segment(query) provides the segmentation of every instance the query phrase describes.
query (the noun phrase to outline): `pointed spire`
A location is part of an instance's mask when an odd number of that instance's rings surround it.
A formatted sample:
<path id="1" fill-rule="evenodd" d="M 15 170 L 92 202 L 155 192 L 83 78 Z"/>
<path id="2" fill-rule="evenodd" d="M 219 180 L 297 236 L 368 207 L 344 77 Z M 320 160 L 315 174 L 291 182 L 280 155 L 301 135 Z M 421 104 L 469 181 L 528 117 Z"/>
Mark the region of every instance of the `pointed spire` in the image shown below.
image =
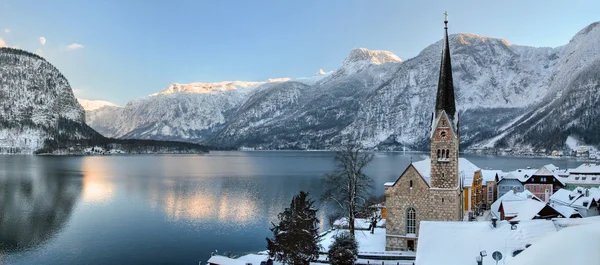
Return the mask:
<path id="1" fill-rule="evenodd" d="M 447 12 L 445 12 L 445 22 L 445 32 L 440 71 L 436 101 L 436 117 L 441 110 L 445 110 L 452 120 L 453 119 L 456 111 L 455 104 L 453 83 L 450 53 L 448 38 L 447 16 Z"/>

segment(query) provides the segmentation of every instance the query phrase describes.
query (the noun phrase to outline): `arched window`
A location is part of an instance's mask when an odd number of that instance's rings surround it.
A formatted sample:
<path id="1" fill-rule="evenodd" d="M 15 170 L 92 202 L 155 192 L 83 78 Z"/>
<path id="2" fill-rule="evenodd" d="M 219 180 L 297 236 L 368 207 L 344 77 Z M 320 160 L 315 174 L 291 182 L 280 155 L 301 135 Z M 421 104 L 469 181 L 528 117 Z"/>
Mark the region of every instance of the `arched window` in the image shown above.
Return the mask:
<path id="1" fill-rule="evenodd" d="M 416 211 L 415 209 L 411 207 L 412 208 L 408 208 L 407 212 L 406 221 L 406 233 L 409 234 L 416 234 Z"/>
<path id="2" fill-rule="evenodd" d="M 446 158 L 449 158 L 449 149 L 447 149 L 446 152 Z"/>
<path id="3" fill-rule="evenodd" d="M 413 187 L 413 182 L 414 181 L 410 180 L 410 189 L 414 188 Z"/>
<path id="4" fill-rule="evenodd" d="M 440 159 L 441 157 L 441 151 L 439 148 L 437 151 L 437 158 Z"/>

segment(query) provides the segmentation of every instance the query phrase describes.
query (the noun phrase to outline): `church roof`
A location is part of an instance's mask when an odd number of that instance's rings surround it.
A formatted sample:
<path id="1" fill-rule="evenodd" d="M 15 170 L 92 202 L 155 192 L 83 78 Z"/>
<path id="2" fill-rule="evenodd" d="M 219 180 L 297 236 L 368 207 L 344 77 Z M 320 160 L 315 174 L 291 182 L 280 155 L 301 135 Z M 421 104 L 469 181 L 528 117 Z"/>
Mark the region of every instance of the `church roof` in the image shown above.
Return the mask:
<path id="1" fill-rule="evenodd" d="M 455 103 L 453 82 L 450 51 L 448 38 L 448 34 L 447 21 L 445 21 L 445 33 L 443 46 L 441 63 L 440 68 L 440 72 L 438 84 L 438 88 L 436 100 L 436 113 L 438 113 L 443 109 L 451 119 L 454 119 L 456 110 Z"/>
<path id="2" fill-rule="evenodd" d="M 464 183 L 470 187 L 473 180 L 474 173 L 481 169 L 475 165 L 465 158 L 459 158 L 458 165 L 459 163 L 459 174 L 462 178 Z M 412 164 L 424 180 L 429 184 L 431 179 L 431 160 L 428 158 L 417 162 L 413 162 Z"/>

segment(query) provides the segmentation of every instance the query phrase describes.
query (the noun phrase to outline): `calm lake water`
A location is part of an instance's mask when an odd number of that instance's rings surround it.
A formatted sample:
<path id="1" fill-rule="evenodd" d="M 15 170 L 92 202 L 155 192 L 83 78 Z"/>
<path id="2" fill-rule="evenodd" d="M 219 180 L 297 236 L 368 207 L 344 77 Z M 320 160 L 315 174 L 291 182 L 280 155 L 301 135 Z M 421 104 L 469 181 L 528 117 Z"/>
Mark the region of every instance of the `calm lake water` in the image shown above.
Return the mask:
<path id="1" fill-rule="evenodd" d="M 214 152 L 204 155 L 164 155 L 85 157 L 0 156 L 0 264 L 192 264 L 205 263 L 212 251 L 240 253 L 264 250 L 266 246 L 265 237 L 270 236 L 270 223 L 277 221 L 277 216 L 289 203 L 293 195 L 302 190 L 310 191 L 314 198 L 318 198 L 322 189 L 323 175 L 332 170 L 334 153 L 329 152 Z M 394 181 L 412 160 L 419 161 L 425 154 L 413 153 L 377 153 L 367 172 L 375 181 L 375 194 L 383 194 L 383 182 Z M 530 166 L 535 167 L 552 163 L 562 168 L 579 166 L 580 162 L 563 159 L 520 158 L 466 155 L 478 167 L 508 170 Z M 327 210 L 323 208 L 318 212 L 324 228 Z"/>

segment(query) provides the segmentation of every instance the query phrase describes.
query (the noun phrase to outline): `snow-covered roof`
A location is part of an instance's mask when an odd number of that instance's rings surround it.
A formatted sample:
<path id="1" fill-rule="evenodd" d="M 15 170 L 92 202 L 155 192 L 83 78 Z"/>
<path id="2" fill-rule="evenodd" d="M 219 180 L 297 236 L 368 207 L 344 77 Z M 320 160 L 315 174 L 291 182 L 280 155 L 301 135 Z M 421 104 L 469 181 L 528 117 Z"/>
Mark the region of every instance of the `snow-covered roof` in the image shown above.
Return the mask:
<path id="1" fill-rule="evenodd" d="M 388 182 L 384 183 L 385 188 L 386 187 L 389 187 L 393 186 L 395 182 Z"/>
<path id="2" fill-rule="evenodd" d="M 491 255 L 495 251 L 500 251 L 507 263 L 513 259 L 512 254 L 515 250 L 525 249 L 525 245 L 530 244 L 534 245 L 547 235 L 556 233 L 557 229 L 552 221 L 543 220 L 520 221 L 515 230 L 511 230 L 511 225 L 506 221 L 498 221 L 496 229 L 492 227 L 491 222 L 440 222 L 422 221 L 420 225 L 416 259 L 416 264 L 423 265 L 453 265 L 476 264 L 475 259 L 481 251 L 486 251 L 487 256 L 483 258 L 483 264 L 496 264 Z M 461 246 L 459 247 L 447 247 L 449 246 Z"/>
<path id="3" fill-rule="evenodd" d="M 262 263 L 260 262 L 266 261 L 270 258 L 269 257 L 268 255 L 248 254 L 238 258 L 236 259 L 243 261 L 248 264 L 248 263 L 254 265 L 259 265 Z"/>
<path id="4" fill-rule="evenodd" d="M 485 182 L 494 181 L 497 174 L 499 177 L 499 178 L 504 175 L 502 171 L 500 170 L 486 170 L 482 169 L 481 171 L 483 180 Z"/>
<path id="5" fill-rule="evenodd" d="M 589 196 L 585 196 L 586 194 L 586 188 L 581 187 L 577 187 L 572 191 L 565 189 L 560 189 L 550 196 L 550 201 L 559 204 L 561 204 L 576 208 L 584 209 L 589 209 L 589 208 L 594 200 L 597 202 L 600 201 L 600 188 L 589 188 Z M 583 205 L 586 204 L 586 206 Z"/>
<path id="6" fill-rule="evenodd" d="M 517 169 L 519 170 L 512 171 L 505 175 L 500 181 L 504 179 L 515 179 L 521 181 L 519 182 L 524 182 L 536 172 L 539 170 L 533 169 Z"/>
<path id="7" fill-rule="evenodd" d="M 228 265 L 246 265 L 246 262 L 242 260 L 234 259 L 223 256 L 217 255 L 213 256 L 211 256 L 211 257 L 208 261 L 209 264 Z"/>
<path id="8" fill-rule="evenodd" d="M 580 216 L 581 216 L 577 210 L 575 208 L 561 204 L 552 202 L 551 201 L 550 206 L 553 208 L 566 218 L 569 218 L 573 216 L 573 215 Z"/>
<path id="9" fill-rule="evenodd" d="M 532 220 L 546 205 L 546 203 L 531 199 L 512 201 L 508 200 L 501 202 L 502 206 L 504 210 L 505 217 L 515 217 L 511 220 L 519 221 L 524 220 Z"/>
<path id="10" fill-rule="evenodd" d="M 555 265 L 578 264 L 586 265 L 597 264 L 600 260 L 600 252 L 597 250 L 600 249 L 600 226 L 597 224 L 586 224 L 567 228 L 543 238 L 532 245 L 521 253 L 507 261 L 506 265 L 529 265 L 534 264 Z M 549 254 L 549 250 L 557 249 L 557 245 L 560 252 L 555 255 Z M 494 264 L 492 259 L 491 263 L 488 264 Z"/>
<path id="11" fill-rule="evenodd" d="M 479 171 L 481 169 L 475 165 L 465 158 L 459 158 L 458 165 L 459 163 L 459 174 L 463 179 L 463 183 L 465 183 L 465 186 L 470 187 L 472 183 L 475 172 Z M 429 158 L 416 162 L 411 163 L 419 173 L 428 184 L 430 184 L 431 174 L 431 160 Z"/>
<path id="12" fill-rule="evenodd" d="M 542 167 L 533 174 L 530 176 L 538 176 L 549 177 L 553 177 L 560 182 L 563 186 L 565 185 L 564 180 L 565 179 L 561 177 L 560 178 L 558 174 L 553 171 L 557 169 L 556 168 L 554 165 L 550 164 Z"/>
<path id="13" fill-rule="evenodd" d="M 498 218 L 500 218 L 499 207 L 500 209 L 500 204 L 504 201 L 508 202 L 509 201 L 515 201 L 534 200 L 538 201 L 542 201 L 534 195 L 534 194 L 527 190 L 523 190 L 525 191 L 517 193 L 513 192 L 510 192 L 510 191 L 506 193 L 495 201 L 491 206 L 491 211 L 490 211 L 492 215 Z"/>
<path id="14" fill-rule="evenodd" d="M 555 226 L 559 231 L 564 228 L 573 226 L 589 224 L 595 224 L 600 227 L 600 216 L 592 216 L 594 217 L 578 218 L 556 218 L 552 219 L 552 220 L 555 225 Z"/>
<path id="15" fill-rule="evenodd" d="M 473 182 L 474 176 L 476 172 L 482 170 L 467 159 L 463 158 L 459 158 L 459 175 L 462 177 L 464 186 L 467 187 L 471 187 Z"/>
<path id="16" fill-rule="evenodd" d="M 429 158 L 416 162 L 411 163 L 413 166 L 427 183 L 428 184 L 430 184 L 431 164 L 431 162 Z"/>
<path id="17" fill-rule="evenodd" d="M 574 169 L 569 169 L 569 172 L 572 174 L 595 174 L 600 175 L 600 165 L 598 164 L 589 163 L 585 163 Z"/>
<path id="18" fill-rule="evenodd" d="M 574 185 L 595 185 L 600 186 L 600 173 L 596 175 L 590 174 L 573 173 L 565 177 L 561 177 L 562 182 Z"/>

